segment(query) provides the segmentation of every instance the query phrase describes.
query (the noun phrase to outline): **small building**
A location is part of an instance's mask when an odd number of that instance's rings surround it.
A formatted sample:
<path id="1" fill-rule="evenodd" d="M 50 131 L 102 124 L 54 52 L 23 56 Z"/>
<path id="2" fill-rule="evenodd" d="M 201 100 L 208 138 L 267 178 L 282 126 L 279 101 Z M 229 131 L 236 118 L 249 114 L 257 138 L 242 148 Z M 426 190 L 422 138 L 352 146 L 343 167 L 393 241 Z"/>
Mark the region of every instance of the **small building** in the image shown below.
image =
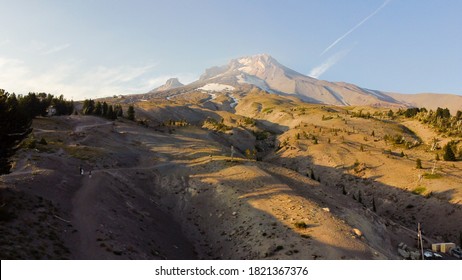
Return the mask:
<path id="1" fill-rule="evenodd" d="M 449 253 L 451 249 L 456 248 L 456 244 L 454 243 L 434 243 L 436 244 L 432 244 L 432 251 L 436 252 Z"/>
<path id="2" fill-rule="evenodd" d="M 56 107 L 52 105 L 48 107 L 46 111 L 47 112 L 47 116 L 52 116 L 56 115 L 57 111 Z"/>

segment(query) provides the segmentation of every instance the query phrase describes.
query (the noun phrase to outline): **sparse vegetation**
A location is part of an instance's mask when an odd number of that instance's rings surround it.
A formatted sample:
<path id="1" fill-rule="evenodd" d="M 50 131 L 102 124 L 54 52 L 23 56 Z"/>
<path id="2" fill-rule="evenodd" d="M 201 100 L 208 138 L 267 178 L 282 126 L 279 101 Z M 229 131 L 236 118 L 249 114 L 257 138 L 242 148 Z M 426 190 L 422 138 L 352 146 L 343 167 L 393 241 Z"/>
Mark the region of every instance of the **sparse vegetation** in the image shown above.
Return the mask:
<path id="1" fill-rule="evenodd" d="M 439 179 L 443 177 L 441 174 L 437 173 L 431 174 L 433 173 L 424 173 L 423 176 L 423 178 L 428 179 Z"/>
<path id="2" fill-rule="evenodd" d="M 39 140 L 39 144 L 43 145 L 47 145 L 48 144 L 45 138 L 42 137 L 40 141 Z"/>
<path id="3" fill-rule="evenodd" d="M 427 190 L 427 188 L 423 186 L 419 186 L 415 188 L 412 192 L 413 194 L 420 195 L 424 194 Z"/>
<path id="4" fill-rule="evenodd" d="M 218 122 L 218 121 L 212 118 L 207 118 L 204 123 L 204 125 L 209 126 L 210 126 L 215 130 L 224 132 L 232 129 L 232 127 L 225 125 L 223 121 L 222 122 Z"/>
<path id="5" fill-rule="evenodd" d="M 252 131 L 252 132 L 256 138 L 256 140 L 266 140 L 268 137 L 270 133 L 265 131 Z"/>
<path id="6" fill-rule="evenodd" d="M 299 229 L 304 229 L 308 228 L 308 226 L 305 222 L 301 221 L 303 222 L 298 222 L 294 223 L 294 226 Z"/>
<path id="7" fill-rule="evenodd" d="M 255 126 L 256 124 L 256 123 L 255 119 L 248 117 L 244 117 L 243 122 L 246 125 Z"/>

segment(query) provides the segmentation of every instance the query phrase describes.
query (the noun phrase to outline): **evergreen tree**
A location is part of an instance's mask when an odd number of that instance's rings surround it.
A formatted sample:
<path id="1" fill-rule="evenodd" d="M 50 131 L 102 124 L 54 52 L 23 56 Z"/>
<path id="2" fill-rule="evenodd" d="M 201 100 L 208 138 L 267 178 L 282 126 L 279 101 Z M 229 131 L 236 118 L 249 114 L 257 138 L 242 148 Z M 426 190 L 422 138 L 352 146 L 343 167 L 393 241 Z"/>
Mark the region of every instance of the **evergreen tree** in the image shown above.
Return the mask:
<path id="1" fill-rule="evenodd" d="M 89 115 L 93 114 L 95 108 L 95 104 L 94 100 L 88 99 L 90 100 L 84 100 L 82 111 L 83 111 L 83 114 L 88 115 Z"/>
<path id="2" fill-rule="evenodd" d="M 121 105 L 115 105 L 115 110 L 117 118 L 118 117 L 123 117 L 123 110 Z"/>
<path id="3" fill-rule="evenodd" d="M 375 197 L 373 197 L 372 202 L 373 211 L 376 212 L 377 212 L 375 200 Z"/>
<path id="4" fill-rule="evenodd" d="M 250 149 L 246 149 L 245 152 L 246 158 L 251 159 L 252 157 L 252 155 Z"/>
<path id="5" fill-rule="evenodd" d="M 108 108 L 107 116 L 105 116 L 109 119 L 115 119 L 116 117 L 114 110 L 112 105 L 109 105 Z"/>
<path id="6" fill-rule="evenodd" d="M 394 115 L 393 111 L 390 109 L 387 114 L 388 117 L 392 118 Z"/>
<path id="7" fill-rule="evenodd" d="M 419 158 L 417 159 L 416 160 L 416 168 L 418 169 L 422 169 L 422 163 L 420 158 Z"/>
<path id="8" fill-rule="evenodd" d="M 310 174 L 310 178 L 313 180 L 315 180 L 315 177 L 314 172 L 311 168 L 310 172 L 311 170 Z"/>
<path id="9" fill-rule="evenodd" d="M 108 115 L 108 104 L 105 102 L 103 102 L 102 107 L 102 115 L 103 117 L 107 117 Z"/>
<path id="10" fill-rule="evenodd" d="M 98 116 L 101 116 L 102 114 L 102 105 L 100 101 L 98 101 L 95 106 L 94 114 Z"/>
<path id="11" fill-rule="evenodd" d="M 132 121 L 135 120 L 135 112 L 134 107 L 135 106 L 131 105 L 128 107 L 127 114 L 127 119 L 132 120 Z"/>
<path id="12" fill-rule="evenodd" d="M 452 145 L 449 143 L 445 145 L 443 149 L 444 154 L 443 155 L 443 159 L 446 161 L 456 161 L 455 155 L 452 149 Z"/>
<path id="13" fill-rule="evenodd" d="M 5 174 L 9 173 L 11 166 L 10 158 L 16 151 L 19 147 L 19 143 L 32 131 L 31 127 L 32 117 L 31 112 L 22 108 L 17 98 L 14 94 L 11 95 L 3 90 L 0 89 L 0 174 Z"/>

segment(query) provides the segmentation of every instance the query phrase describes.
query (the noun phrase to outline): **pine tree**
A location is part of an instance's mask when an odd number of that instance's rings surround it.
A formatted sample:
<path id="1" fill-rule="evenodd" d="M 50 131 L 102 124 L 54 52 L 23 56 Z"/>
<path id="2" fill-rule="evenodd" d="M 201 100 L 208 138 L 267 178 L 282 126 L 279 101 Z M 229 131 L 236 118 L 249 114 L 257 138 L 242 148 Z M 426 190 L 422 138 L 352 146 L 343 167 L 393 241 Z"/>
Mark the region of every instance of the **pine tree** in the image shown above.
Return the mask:
<path id="1" fill-rule="evenodd" d="M 373 212 L 377 212 L 375 201 L 375 197 L 373 197 L 372 202 Z"/>
<path id="2" fill-rule="evenodd" d="M 94 114 L 98 116 L 101 116 L 102 114 L 102 105 L 100 101 L 98 101 L 95 106 Z"/>
<path id="3" fill-rule="evenodd" d="M 251 153 L 250 149 L 246 149 L 245 152 L 246 158 L 251 159 L 252 156 Z"/>
<path id="4" fill-rule="evenodd" d="M 358 202 L 362 204 L 362 198 L 361 191 L 359 191 L 358 194 Z"/>
<path id="5" fill-rule="evenodd" d="M 102 107 L 102 114 L 100 114 L 104 117 L 107 117 L 108 115 L 108 104 L 105 102 L 103 102 Z"/>
<path id="6" fill-rule="evenodd" d="M 132 120 L 132 121 L 135 120 L 135 112 L 134 107 L 135 106 L 131 105 L 128 107 L 127 114 L 127 119 Z"/>
<path id="7" fill-rule="evenodd" d="M 117 117 L 123 117 L 123 109 L 121 105 L 116 105 L 116 111 L 115 109 Z"/>
<path id="8" fill-rule="evenodd" d="M 422 163 L 420 158 L 416 159 L 416 169 L 422 169 Z"/>
<path id="9" fill-rule="evenodd" d="M 446 161 L 456 161 L 456 158 L 451 146 L 450 143 L 449 143 L 444 146 L 443 151 L 444 151 L 443 158 Z"/>
<path id="10" fill-rule="evenodd" d="M 90 100 L 84 100 L 83 106 L 82 110 L 84 115 L 89 115 L 93 114 L 95 106 L 95 104 L 94 100 L 88 99 Z"/>
<path id="11" fill-rule="evenodd" d="M 116 113 L 115 113 L 112 105 L 109 105 L 108 109 L 107 116 L 108 119 L 112 119 L 112 120 L 116 119 Z"/>
<path id="12" fill-rule="evenodd" d="M 31 108 L 27 107 L 23 107 L 28 103 L 23 103 L 18 100 L 14 94 L 10 94 L 1 89 L 0 90 L 0 174 L 6 174 L 10 172 L 11 165 L 10 158 L 16 152 L 19 147 L 19 143 L 32 131 L 31 127 L 32 119 Z"/>

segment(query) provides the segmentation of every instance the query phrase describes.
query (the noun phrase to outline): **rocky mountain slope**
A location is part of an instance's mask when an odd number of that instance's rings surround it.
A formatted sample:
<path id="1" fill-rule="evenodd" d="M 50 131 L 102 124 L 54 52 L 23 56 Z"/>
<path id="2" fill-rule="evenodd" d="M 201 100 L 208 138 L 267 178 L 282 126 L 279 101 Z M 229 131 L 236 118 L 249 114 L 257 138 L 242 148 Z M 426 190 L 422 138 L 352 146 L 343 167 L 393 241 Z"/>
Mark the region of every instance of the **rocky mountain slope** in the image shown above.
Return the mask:
<path id="1" fill-rule="evenodd" d="M 150 92 L 150 93 L 163 91 L 173 89 L 184 86 L 178 79 L 179 78 L 171 78 L 167 80 L 165 84 L 156 88 L 151 91 Z"/>
<path id="2" fill-rule="evenodd" d="M 284 96 L 294 96 L 304 101 L 312 103 L 345 106 L 366 106 L 396 108 L 401 107 L 425 107 L 429 109 L 435 109 L 439 107 L 447 107 L 454 113 L 458 110 L 462 110 L 462 98 L 456 95 L 444 94 L 400 94 L 368 89 L 352 84 L 341 82 L 331 82 L 317 79 L 304 75 L 286 67 L 267 54 L 260 54 L 231 60 L 227 65 L 212 67 L 208 69 L 200 76 L 199 80 L 182 87 L 172 87 L 167 84 L 151 92 L 156 96 L 169 96 L 190 91 L 207 89 L 219 92 L 226 86 L 230 90 L 236 89 L 238 90 L 250 85 L 272 93 Z M 154 93 L 163 90 L 162 95 Z M 171 91 L 168 89 L 177 89 Z"/>
<path id="3" fill-rule="evenodd" d="M 461 162 L 434 161 L 440 150 L 431 150 L 433 139 L 444 137 L 444 141 L 452 140 L 411 119 L 390 117 L 387 109 L 359 106 L 340 106 L 308 104 L 291 95 L 283 96 L 251 88 L 226 88 L 215 91 L 220 83 L 210 83 L 199 90 L 180 91 L 167 99 L 161 96 L 135 103 L 137 123 L 123 118 L 113 121 L 92 116 L 77 115 L 34 119 L 33 132 L 15 158 L 12 174 L 0 176 L 0 253 L 2 258 L 63 259 L 182 259 L 392 259 L 403 258 L 396 249 L 403 241 L 415 255 L 416 223 L 421 222 L 424 229 L 424 246 L 429 247 L 432 242 L 447 241 L 457 242 L 460 233 L 462 216 Z M 417 159 L 421 159 L 422 169 L 415 168 Z M 106 101 L 125 103 L 124 98 Z M 79 166 L 85 170 L 84 176 L 79 174 Z"/>

